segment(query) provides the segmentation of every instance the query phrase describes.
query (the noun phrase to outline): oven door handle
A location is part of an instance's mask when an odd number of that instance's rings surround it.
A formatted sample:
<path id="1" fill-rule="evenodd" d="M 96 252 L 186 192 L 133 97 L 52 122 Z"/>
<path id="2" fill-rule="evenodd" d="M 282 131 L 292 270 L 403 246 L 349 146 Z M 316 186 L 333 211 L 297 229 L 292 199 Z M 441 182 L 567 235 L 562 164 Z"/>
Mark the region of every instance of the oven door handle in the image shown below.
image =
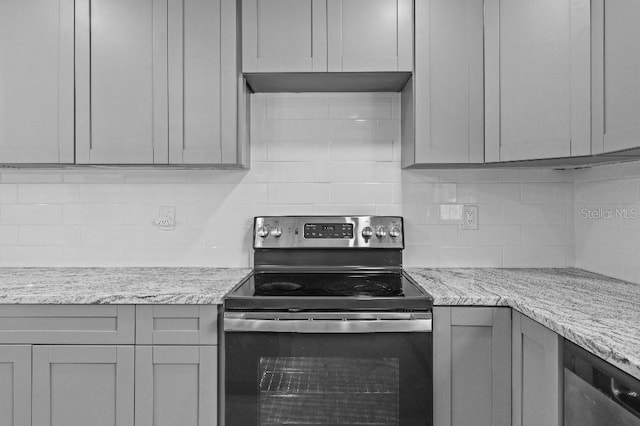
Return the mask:
<path id="1" fill-rule="evenodd" d="M 224 314 L 223 327 L 225 332 L 264 332 L 287 333 L 330 333 L 334 334 L 347 333 L 387 333 L 410 332 L 432 332 L 432 318 L 430 313 L 397 313 L 369 314 L 348 314 L 344 315 L 334 314 L 307 315 L 301 314 L 256 314 L 230 313 Z"/>

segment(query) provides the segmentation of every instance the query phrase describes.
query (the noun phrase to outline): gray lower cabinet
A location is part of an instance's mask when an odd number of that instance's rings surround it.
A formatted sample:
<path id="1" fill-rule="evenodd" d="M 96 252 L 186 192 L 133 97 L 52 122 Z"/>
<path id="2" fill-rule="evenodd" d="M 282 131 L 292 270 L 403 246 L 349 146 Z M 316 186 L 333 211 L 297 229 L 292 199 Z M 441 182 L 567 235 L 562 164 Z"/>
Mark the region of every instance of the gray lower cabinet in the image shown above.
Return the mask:
<path id="1" fill-rule="evenodd" d="M 49 344 L 90 345 L 94 344 L 105 345 L 134 345 L 134 333 L 135 307 L 131 305 L 1 305 L 0 310 L 0 344 Z"/>
<path id="2" fill-rule="evenodd" d="M 217 305 L 147 305 L 143 306 L 121 305 L 2 305 L 0 309 L 0 426 L 190 426 L 209 426 L 217 424 Z"/>
<path id="3" fill-rule="evenodd" d="M 135 426 L 202 426 L 215 425 L 217 421 L 217 346 L 137 346 L 135 366 Z"/>
<path id="4" fill-rule="evenodd" d="M 136 307 L 136 345 L 217 345 L 217 305 L 145 305 Z"/>
<path id="5" fill-rule="evenodd" d="M 134 346 L 66 346 L 33 346 L 33 376 L 32 405 L 33 409 L 32 426 L 84 426 L 88 425 L 105 426 L 132 426 L 134 419 Z"/>
<path id="6" fill-rule="evenodd" d="M 517 312 L 513 312 L 512 332 L 513 348 L 512 400 L 513 410 L 512 426 L 537 426 L 541 425 L 550 426 L 562 425 L 562 382 L 561 377 L 562 369 L 560 345 L 560 337 L 554 332 L 544 326 Z"/>
<path id="7" fill-rule="evenodd" d="M 471 307 L 434 307 L 434 426 L 458 426 L 509 425 L 511 421 L 511 308 Z"/>
<path id="8" fill-rule="evenodd" d="M 217 424 L 217 319 L 218 307 L 214 305 L 147 305 L 136 307 L 136 317 L 135 406 L 135 426 L 208 426 Z"/>
<path id="9" fill-rule="evenodd" d="M 0 426 L 26 426 L 31 424 L 31 346 L 25 345 L 16 346 L 6 345 L 0 345 Z"/>

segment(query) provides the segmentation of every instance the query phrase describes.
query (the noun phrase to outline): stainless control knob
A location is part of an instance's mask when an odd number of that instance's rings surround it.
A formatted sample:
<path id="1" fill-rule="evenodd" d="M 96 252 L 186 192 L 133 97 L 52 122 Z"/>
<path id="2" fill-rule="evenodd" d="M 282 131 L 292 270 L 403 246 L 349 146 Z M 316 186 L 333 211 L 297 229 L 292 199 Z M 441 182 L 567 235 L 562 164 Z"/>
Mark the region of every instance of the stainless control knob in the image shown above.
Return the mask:
<path id="1" fill-rule="evenodd" d="M 372 237 L 373 233 L 373 231 L 371 227 L 367 226 L 368 227 L 363 228 L 361 233 L 365 240 L 367 240 Z"/>
<path id="2" fill-rule="evenodd" d="M 387 235 L 387 231 L 385 227 L 384 226 L 380 226 L 376 231 L 376 236 L 379 238 L 383 238 Z"/>
<path id="3" fill-rule="evenodd" d="M 392 238 L 396 238 L 400 236 L 401 234 L 401 230 L 399 226 L 395 226 L 394 224 L 389 230 L 389 234 Z"/>
<path id="4" fill-rule="evenodd" d="M 282 235 L 282 228 L 281 228 L 277 226 L 273 228 L 272 228 L 270 233 L 273 237 L 278 238 Z"/>
<path id="5" fill-rule="evenodd" d="M 262 226 L 257 229 L 257 235 L 262 238 L 266 238 L 269 234 L 269 228 L 265 226 Z"/>

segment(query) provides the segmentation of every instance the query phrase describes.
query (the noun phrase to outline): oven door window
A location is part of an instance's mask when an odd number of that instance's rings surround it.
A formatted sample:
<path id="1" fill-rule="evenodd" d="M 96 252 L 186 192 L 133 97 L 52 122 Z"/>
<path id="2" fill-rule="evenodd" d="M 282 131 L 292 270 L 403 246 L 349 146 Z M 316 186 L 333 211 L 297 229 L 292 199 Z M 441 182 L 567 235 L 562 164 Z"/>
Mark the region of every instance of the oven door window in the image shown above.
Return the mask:
<path id="1" fill-rule="evenodd" d="M 432 376 L 431 369 L 431 333 L 322 334 L 264 333 L 230 332 L 225 335 L 225 417 L 227 426 L 324 425 L 431 425 Z"/>
<path id="2" fill-rule="evenodd" d="M 262 357 L 259 362 L 260 393 L 259 398 L 259 424 L 272 426 L 294 424 L 337 424 L 396 425 L 399 421 L 399 358 L 283 357 Z"/>

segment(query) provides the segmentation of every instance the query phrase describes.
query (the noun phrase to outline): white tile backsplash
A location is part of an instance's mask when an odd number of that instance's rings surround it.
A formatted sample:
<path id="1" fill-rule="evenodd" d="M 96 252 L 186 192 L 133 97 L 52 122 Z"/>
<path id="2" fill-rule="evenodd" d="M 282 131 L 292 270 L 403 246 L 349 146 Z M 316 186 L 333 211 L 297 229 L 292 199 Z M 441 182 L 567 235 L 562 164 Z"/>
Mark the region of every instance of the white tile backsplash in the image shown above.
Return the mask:
<path id="1" fill-rule="evenodd" d="M 577 267 L 638 283 L 640 282 L 640 177 L 640 162 L 601 166 L 590 169 L 583 169 L 575 172 L 575 198 L 574 221 L 575 249 L 575 263 Z"/>
<path id="2" fill-rule="evenodd" d="M 62 223 L 62 206 L 58 204 L 2 204 L 0 207 L 0 219 L 3 225 L 43 224 L 58 224 Z"/>
<path id="3" fill-rule="evenodd" d="M 599 224 L 576 223 L 572 172 L 560 170 L 473 169 L 451 170 L 400 170 L 400 95 L 396 93 L 306 93 L 302 94 L 252 94 L 252 170 L 178 170 L 89 168 L 68 170 L 0 169 L 0 266 L 249 266 L 251 257 L 251 222 L 255 215 L 379 214 L 404 216 L 406 225 L 404 263 L 408 266 L 492 267 L 527 266 L 572 266 L 574 248 L 578 264 L 585 264 L 585 256 L 594 256 L 594 250 L 579 250 L 572 231 Z M 442 205 L 458 214 L 464 202 L 479 205 L 479 230 L 463 230 L 459 219 L 442 219 Z M 597 202 L 615 199 L 626 191 L 612 184 L 606 197 L 590 186 L 594 181 L 588 171 L 579 171 L 576 187 Z M 161 205 L 175 206 L 177 224 L 174 231 L 161 231 L 152 225 Z M 623 185 L 637 189 L 634 196 L 638 202 L 640 170 L 626 165 L 625 172 L 633 177 Z M 640 276 L 640 269 L 622 261 L 625 276 Z M 620 247 L 628 254 L 637 238 Z M 603 269 L 611 270 L 616 262 L 603 260 Z M 609 238 L 597 233 L 588 240 Z"/>
<path id="4" fill-rule="evenodd" d="M 457 201 L 460 203 L 474 204 L 483 203 L 491 204 L 508 202 L 519 203 L 521 199 L 521 185 L 518 183 L 499 183 L 456 183 L 457 193 Z"/>
<path id="5" fill-rule="evenodd" d="M 503 258 L 504 264 L 514 267 L 529 267 L 533 265 L 540 267 L 564 267 L 568 264 L 567 251 L 567 247 L 557 246 L 538 247 L 511 247 L 503 249 Z"/>
<path id="6" fill-rule="evenodd" d="M 14 184 L 5 184 L 0 186 L 0 204 L 7 204 L 16 203 L 18 198 L 18 185 Z"/>
<path id="7" fill-rule="evenodd" d="M 440 250 L 440 259 L 439 266 L 444 267 L 490 267 L 513 266 L 513 265 L 504 265 L 502 255 L 502 248 L 498 247 L 442 247 Z"/>
<path id="8" fill-rule="evenodd" d="M 14 246 L 18 245 L 18 226 L 12 226 L 0 225 L 0 246 Z"/>

